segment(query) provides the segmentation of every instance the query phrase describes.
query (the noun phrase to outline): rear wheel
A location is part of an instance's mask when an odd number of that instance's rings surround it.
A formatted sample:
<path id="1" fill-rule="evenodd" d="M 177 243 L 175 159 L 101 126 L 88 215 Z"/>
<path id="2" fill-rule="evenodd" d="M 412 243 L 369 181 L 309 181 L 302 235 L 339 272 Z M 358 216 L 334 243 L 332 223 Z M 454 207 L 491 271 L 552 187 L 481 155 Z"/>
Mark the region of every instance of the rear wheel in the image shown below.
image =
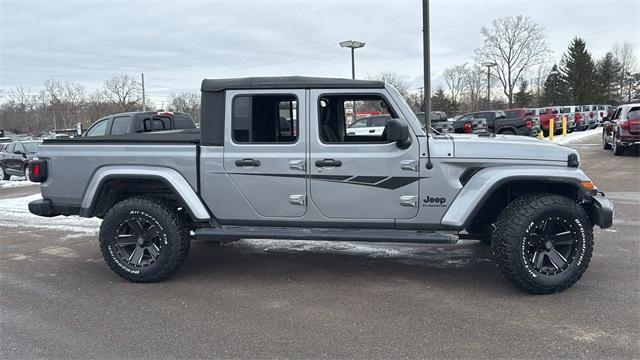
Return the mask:
<path id="1" fill-rule="evenodd" d="M 512 131 L 510 130 L 507 130 L 503 131 L 499 134 L 506 135 L 514 135 L 516 134 Z"/>
<path id="2" fill-rule="evenodd" d="M 571 199 L 556 194 L 528 194 L 516 199 L 504 209 L 499 217 L 493 234 L 492 251 L 497 265 L 501 272 L 518 287 L 531 293 L 542 294 L 560 292 L 570 287 L 577 282 L 586 270 L 592 254 L 593 244 L 592 226 L 588 216 L 579 204 Z"/>
<path id="3" fill-rule="evenodd" d="M 111 208 L 105 216 L 100 229 L 100 246 L 104 258 L 114 272 L 125 279 L 134 282 L 155 282 L 165 279 L 175 272 L 186 259 L 190 246 L 189 231 L 183 216 L 165 202 L 154 199 L 135 197 L 122 201 Z"/>
<path id="4" fill-rule="evenodd" d="M 10 175 L 6 173 L 6 172 L 3 166 L 0 165 L 0 180 L 8 180 L 10 179 Z"/>

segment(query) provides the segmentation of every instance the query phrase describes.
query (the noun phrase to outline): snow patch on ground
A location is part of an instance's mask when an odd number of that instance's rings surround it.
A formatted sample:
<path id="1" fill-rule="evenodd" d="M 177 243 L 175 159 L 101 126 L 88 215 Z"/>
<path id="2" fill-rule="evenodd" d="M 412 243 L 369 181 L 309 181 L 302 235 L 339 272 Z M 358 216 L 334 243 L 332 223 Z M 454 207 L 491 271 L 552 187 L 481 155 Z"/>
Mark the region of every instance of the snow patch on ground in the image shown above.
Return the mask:
<path id="1" fill-rule="evenodd" d="M 553 141 L 555 143 L 564 145 L 568 144 L 602 133 L 602 128 L 597 128 L 578 132 L 576 131 L 569 133 L 564 137 L 561 135 L 555 135 Z M 544 138 L 545 141 L 551 141 L 547 138 Z"/>
<path id="2" fill-rule="evenodd" d="M 38 183 L 34 183 L 26 180 L 24 177 L 13 176 L 8 180 L 0 180 L 0 189 L 5 188 L 11 188 L 27 186 L 35 185 Z"/>
<path id="3" fill-rule="evenodd" d="M 72 216 L 67 217 L 63 216 L 52 217 L 50 218 L 37 216 L 30 213 L 28 209 L 28 203 L 41 198 L 41 194 L 35 194 L 29 196 L 0 200 L 0 226 L 8 227 L 27 228 L 36 228 L 63 231 L 77 233 L 78 236 L 86 235 L 91 236 L 98 233 L 101 220 L 94 218 L 89 219 Z"/>

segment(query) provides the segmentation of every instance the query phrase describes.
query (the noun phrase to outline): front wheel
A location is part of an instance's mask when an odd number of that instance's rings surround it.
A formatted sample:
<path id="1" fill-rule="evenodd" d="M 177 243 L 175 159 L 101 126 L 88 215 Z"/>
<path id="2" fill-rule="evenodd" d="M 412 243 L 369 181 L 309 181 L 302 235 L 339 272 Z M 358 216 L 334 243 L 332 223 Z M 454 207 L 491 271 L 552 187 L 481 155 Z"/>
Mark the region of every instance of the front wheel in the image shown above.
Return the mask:
<path id="1" fill-rule="evenodd" d="M 612 145 L 607 142 L 606 133 L 604 130 L 602 136 L 603 149 L 605 150 L 609 150 L 613 147 L 610 146 Z"/>
<path id="2" fill-rule="evenodd" d="M 614 132 L 612 139 L 612 147 L 614 155 L 619 156 L 624 154 L 624 149 L 623 147 L 618 145 L 618 141 L 617 141 L 615 133 Z"/>
<path id="3" fill-rule="evenodd" d="M 8 174 L 6 172 L 3 166 L 0 165 L 0 180 L 9 180 L 11 176 Z"/>
<path id="4" fill-rule="evenodd" d="M 189 230 L 181 215 L 167 203 L 159 200 L 139 197 L 134 197 L 122 201 L 111 208 L 105 216 L 100 228 L 100 245 L 103 257 L 113 271 L 123 278 L 133 282 L 156 282 L 167 278 L 177 270 L 187 257 L 190 246 Z"/>
<path id="5" fill-rule="evenodd" d="M 593 251 L 593 239 L 592 226 L 588 216 L 583 209 L 576 201 L 560 195 L 539 193 L 521 196 L 508 205 L 499 216 L 493 236 L 492 249 L 496 264 L 502 273 L 518 287 L 530 293 L 543 294 L 561 292 L 576 283 L 587 269 Z"/>

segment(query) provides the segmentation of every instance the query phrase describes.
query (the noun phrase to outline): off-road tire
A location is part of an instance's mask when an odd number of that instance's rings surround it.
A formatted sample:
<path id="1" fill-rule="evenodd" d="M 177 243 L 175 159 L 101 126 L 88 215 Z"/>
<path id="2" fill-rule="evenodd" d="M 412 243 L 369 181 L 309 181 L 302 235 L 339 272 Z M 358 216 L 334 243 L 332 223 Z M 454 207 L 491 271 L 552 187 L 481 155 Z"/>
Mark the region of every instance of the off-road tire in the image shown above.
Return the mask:
<path id="1" fill-rule="evenodd" d="M 515 135 L 515 132 L 514 132 L 510 130 L 505 130 L 500 132 L 501 135 Z"/>
<path id="2" fill-rule="evenodd" d="M 524 195 L 516 199 L 507 206 L 498 217 L 492 241 L 492 252 L 498 269 L 519 288 L 525 291 L 536 294 L 544 294 L 560 292 L 570 287 L 578 281 L 586 270 L 592 255 L 593 245 L 593 237 L 592 226 L 588 216 L 584 210 L 576 201 L 560 195 L 540 193 Z M 534 223 L 547 218 L 560 219 L 560 224 L 567 223 L 571 228 L 570 236 L 574 236 L 572 248 L 574 255 L 565 264 L 566 268 L 558 273 L 550 275 L 537 271 L 528 258 L 528 250 L 531 243 L 526 239 L 532 236 Z"/>
<path id="3" fill-rule="evenodd" d="M 0 180 L 5 180 L 5 181 L 10 179 L 11 175 L 7 174 L 7 173 L 3 166 L 0 165 Z"/>
<path id="4" fill-rule="evenodd" d="M 606 139 L 606 135 L 604 131 L 603 132 L 602 137 L 603 149 L 606 150 L 610 150 L 612 148 L 611 144 L 608 143 Z"/>
<path id="5" fill-rule="evenodd" d="M 114 272 L 123 278 L 132 282 L 157 282 L 167 278 L 175 272 L 186 259 L 190 248 L 190 235 L 185 217 L 167 203 L 161 200 L 142 197 L 134 197 L 122 201 L 113 206 L 106 214 L 100 228 L 100 247 L 104 259 Z M 139 267 L 130 263 L 121 256 L 121 249 L 118 245 L 118 239 L 121 235 L 120 230 L 124 224 L 132 219 L 138 223 L 142 221 L 157 227 L 158 234 L 155 238 L 161 245 L 156 259 L 151 263 L 143 267 Z M 146 256 L 152 257 L 149 252 Z"/>

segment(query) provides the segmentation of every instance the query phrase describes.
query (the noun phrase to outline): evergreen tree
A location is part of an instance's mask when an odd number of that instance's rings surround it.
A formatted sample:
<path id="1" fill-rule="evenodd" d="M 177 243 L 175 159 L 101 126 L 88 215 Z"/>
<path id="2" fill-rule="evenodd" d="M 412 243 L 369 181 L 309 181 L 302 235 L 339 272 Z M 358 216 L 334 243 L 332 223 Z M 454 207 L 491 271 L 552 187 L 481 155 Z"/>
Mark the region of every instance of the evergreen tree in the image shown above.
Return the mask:
<path id="1" fill-rule="evenodd" d="M 528 89 L 528 82 L 525 80 L 521 80 L 518 92 L 514 96 L 514 101 L 516 106 L 521 107 L 528 107 L 532 104 L 533 97 L 532 93 Z"/>
<path id="2" fill-rule="evenodd" d="M 431 111 L 445 111 L 448 115 L 453 109 L 454 111 L 451 101 L 447 97 L 443 89 L 439 88 L 432 96 L 431 101 Z"/>
<path id="3" fill-rule="evenodd" d="M 596 70 L 594 62 L 590 54 L 586 49 L 586 42 L 582 39 L 577 37 L 572 40 L 566 53 L 563 55 L 560 68 L 563 80 L 567 85 L 567 92 L 566 97 L 568 101 L 577 104 L 585 104 L 595 102 L 594 98 L 597 94 Z"/>
<path id="4" fill-rule="evenodd" d="M 543 97 L 541 105 L 547 106 L 564 104 L 565 106 L 569 101 L 567 96 L 568 92 L 567 85 L 563 78 L 558 70 L 558 66 L 554 64 L 547 77 L 544 83 L 543 89 L 544 89 Z"/>
<path id="5" fill-rule="evenodd" d="M 608 52 L 597 64 L 597 88 L 598 93 L 595 99 L 599 102 L 608 103 L 608 104 L 615 103 L 619 92 L 617 88 L 620 82 L 621 65 L 612 52 Z"/>

